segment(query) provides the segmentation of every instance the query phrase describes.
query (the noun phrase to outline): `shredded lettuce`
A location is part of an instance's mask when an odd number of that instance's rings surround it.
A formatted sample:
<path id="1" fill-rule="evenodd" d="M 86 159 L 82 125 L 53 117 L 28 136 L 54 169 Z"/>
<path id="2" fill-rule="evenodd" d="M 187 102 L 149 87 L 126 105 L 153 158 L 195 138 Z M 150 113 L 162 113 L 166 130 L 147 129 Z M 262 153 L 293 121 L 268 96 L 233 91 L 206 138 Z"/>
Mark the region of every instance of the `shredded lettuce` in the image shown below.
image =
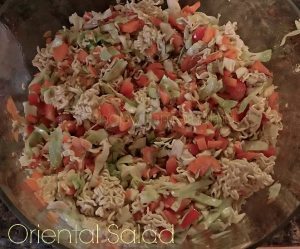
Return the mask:
<path id="1" fill-rule="evenodd" d="M 300 34 L 300 18 L 299 20 L 295 20 L 295 22 L 296 30 L 293 31 L 288 33 L 288 34 L 284 36 L 281 42 L 280 46 L 283 46 L 285 44 L 288 37 L 292 37 Z"/>
<path id="2" fill-rule="evenodd" d="M 245 141 L 244 145 L 243 146 L 243 150 L 248 151 L 264 151 L 268 149 L 269 147 L 268 143 L 264 142 L 266 141 L 257 140 L 255 141 Z"/>
<path id="3" fill-rule="evenodd" d="M 141 203 L 143 204 L 147 204 L 152 202 L 158 200 L 160 196 L 153 186 L 151 185 L 146 185 L 144 189 L 143 190 L 140 195 Z"/>
<path id="4" fill-rule="evenodd" d="M 256 61 L 267 62 L 271 60 L 272 56 L 272 50 L 270 49 L 267 50 L 262 52 L 256 53 L 252 53 L 248 51 L 243 53 L 244 60 Z"/>
<path id="5" fill-rule="evenodd" d="M 145 147 L 146 147 L 146 143 L 147 141 L 146 137 L 143 137 L 139 138 L 134 141 L 133 142 L 128 148 L 130 151 L 135 152 L 137 150 L 139 150 Z"/>
<path id="6" fill-rule="evenodd" d="M 61 129 L 60 127 L 56 129 L 50 134 L 49 141 L 49 158 L 51 167 L 57 168 L 58 167 L 59 167 L 62 161 L 62 150 L 63 134 Z"/>
<path id="7" fill-rule="evenodd" d="M 218 199 L 212 197 L 204 194 L 202 193 L 199 194 L 194 197 L 194 200 L 202 204 L 214 207 L 219 207 L 222 203 L 222 201 Z"/>
<path id="8" fill-rule="evenodd" d="M 116 79 L 123 73 L 127 66 L 128 62 L 122 59 L 119 59 L 114 62 L 110 69 L 105 72 L 103 77 L 102 79 L 107 82 L 108 82 L 112 81 Z"/>
<path id="9" fill-rule="evenodd" d="M 160 86 L 161 86 L 170 94 L 171 98 L 176 98 L 180 96 L 180 91 L 179 87 L 177 83 L 166 76 L 164 75 L 160 82 Z"/>
<path id="10" fill-rule="evenodd" d="M 238 112 L 239 114 L 244 112 L 246 109 L 248 105 L 257 94 L 258 94 L 263 90 L 264 86 L 259 86 L 261 87 L 258 87 L 254 90 L 245 98 L 244 98 L 240 104 Z"/>
<path id="11" fill-rule="evenodd" d="M 220 97 L 216 94 L 213 94 L 213 98 L 225 112 L 228 112 L 238 104 L 238 102 L 233 100 L 226 100 Z"/>
<path id="12" fill-rule="evenodd" d="M 277 182 L 275 183 L 270 187 L 269 188 L 268 203 L 270 203 L 274 201 L 278 196 L 280 192 L 281 188 L 281 184 Z"/>
<path id="13" fill-rule="evenodd" d="M 217 75 L 210 74 L 209 72 L 209 76 L 207 80 L 198 90 L 199 98 L 200 100 L 204 100 L 209 97 L 221 90 L 223 86 L 222 80 L 218 80 L 216 76 Z"/>
<path id="14" fill-rule="evenodd" d="M 90 142 L 95 145 L 99 145 L 104 139 L 108 138 L 108 134 L 106 130 L 104 129 L 101 129 L 97 130 L 89 130 L 86 134 L 86 135 L 85 139 L 89 141 Z"/>

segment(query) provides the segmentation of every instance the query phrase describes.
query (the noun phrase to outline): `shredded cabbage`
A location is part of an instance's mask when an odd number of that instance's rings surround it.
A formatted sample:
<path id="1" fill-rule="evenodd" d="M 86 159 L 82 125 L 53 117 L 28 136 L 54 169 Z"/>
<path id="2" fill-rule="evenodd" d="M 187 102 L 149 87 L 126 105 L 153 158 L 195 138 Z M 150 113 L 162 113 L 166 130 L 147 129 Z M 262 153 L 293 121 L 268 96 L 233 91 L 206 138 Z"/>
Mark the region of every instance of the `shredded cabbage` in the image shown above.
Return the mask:
<path id="1" fill-rule="evenodd" d="M 49 158 L 51 167 L 57 168 L 58 167 L 59 167 L 62 161 L 62 148 L 63 134 L 61 128 L 57 128 L 50 134 L 49 141 Z"/>

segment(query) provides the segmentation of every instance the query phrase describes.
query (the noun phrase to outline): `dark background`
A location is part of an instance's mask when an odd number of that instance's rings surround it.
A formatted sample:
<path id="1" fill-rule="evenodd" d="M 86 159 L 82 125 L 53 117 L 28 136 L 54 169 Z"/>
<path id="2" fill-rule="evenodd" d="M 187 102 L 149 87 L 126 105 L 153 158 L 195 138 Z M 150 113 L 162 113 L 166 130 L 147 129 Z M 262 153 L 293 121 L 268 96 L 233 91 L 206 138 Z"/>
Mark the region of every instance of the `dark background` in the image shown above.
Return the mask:
<path id="1" fill-rule="evenodd" d="M 7 235 L 10 227 L 14 224 L 20 223 L 16 217 L 10 212 L 4 204 L 0 200 L 0 249 L 56 249 L 52 246 L 42 244 L 34 243 L 30 244 L 27 242 L 21 245 L 16 245 L 10 242 Z M 279 231 L 264 243 L 264 246 L 272 245 L 273 246 L 300 246 L 300 213 L 289 222 L 283 229 Z M 14 233 L 12 236 L 16 241 L 20 238 L 24 238 L 24 232 L 22 229 L 18 230 L 14 229 Z M 299 8 L 300 8 L 300 0 L 293 0 Z M 4 0 L 0 0 L 0 6 L 6 1 Z"/>

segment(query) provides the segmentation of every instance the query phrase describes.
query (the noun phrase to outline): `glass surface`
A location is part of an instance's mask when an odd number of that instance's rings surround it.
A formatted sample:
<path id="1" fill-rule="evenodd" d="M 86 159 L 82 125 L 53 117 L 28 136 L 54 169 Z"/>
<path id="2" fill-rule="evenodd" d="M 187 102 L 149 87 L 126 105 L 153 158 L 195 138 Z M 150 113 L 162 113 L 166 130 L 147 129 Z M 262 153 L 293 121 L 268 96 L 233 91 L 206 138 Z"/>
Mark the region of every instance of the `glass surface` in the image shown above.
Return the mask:
<path id="1" fill-rule="evenodd" d="M 281 103 L 281 111 L 283 115 L 284 129 L 280 136 L 279 145 L 280 149 L 275 169 L 275 176 L 282 184 L 282 189 L 278 198 L 271 204 L 266 204 L 267 191 L 259 192 L 250 199 L 244 209 L 247 215 L 241 224 L 232 226 L 229 233 L 217 239 L 211 239 L 208 232 L 199 234 L 202 245 L 190 245 L 186 244 L 172 247 L 173 248 L 244 248 L 256 244 L 287 221 L 294 212 L 299 211 L 300 189 L 300 161 L 299 157 L 300 147 L 300 99 L 300 73 L 294 72 L 300 56 L 300 46 L 299 37 L 289 39 L 286 46 L 278 47 L 282 38 L 287 32 L 295 29 L 294 20 L 299 18 L 299 11 L 290 1 L 274 0 L 202 0 L 201 10 L 211 15 L 221 14 L 221 24 L 229 20 L 238 22 L 239 33 L 254 52 L 262 51 L 271 47 L 274 51 L 272 60 L 268 65 L 274 73 L 275 84 L 280 87 Z M 31 65 L 31 61 L 36 52 L 36 45 L 43 46 L 43 32 L 50 30 L 55 31 L 64 25 L 68 25 L 68 16 L 74 12 L 81 14 L 86 10 L 102 11 L 115 1 L 69 0 L 10 0 L 0 7 L 0 104 L 2 108 L 0 112 L 0 173 L 0 196 L 21 219 L 31 228 L 35 227 L 55 229 L 48 211 L 34 205 L 35 196 L 25 194 L 19 184 L 24 176 L 18 165 L 18 158 L 23 145 L 14 141 L 11 132 L 11 124 L 4 107 L 7 96 L 11 96 L 17 101 L 20 111 L 26 95 L 24 88 L 30 81 L 31 75 L 35 72 Z M 86 248 L 81 244 L 75 244 L 71 245 L 67 243 L 67 247 Z M 189 4 L 195 1 L 180 1 L 182 5 Z M 88 248 L 100 248 L 99 245 L 90 244 Z M 60 222 L 59 228 L 67 227 L 65 223 Z M 138 243 L 132 247 L 139 248 Z M 102 247 L 109 248 L 106 244 Z"/>

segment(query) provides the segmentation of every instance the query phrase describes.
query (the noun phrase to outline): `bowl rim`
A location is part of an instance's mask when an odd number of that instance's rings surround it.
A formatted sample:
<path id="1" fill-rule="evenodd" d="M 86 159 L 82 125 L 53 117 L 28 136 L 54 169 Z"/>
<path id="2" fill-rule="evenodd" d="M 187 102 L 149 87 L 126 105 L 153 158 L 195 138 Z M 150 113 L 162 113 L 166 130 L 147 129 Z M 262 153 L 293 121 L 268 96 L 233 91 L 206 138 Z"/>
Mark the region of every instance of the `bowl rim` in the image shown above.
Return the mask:
<path id="1" fill-rule="evenodd" d="M 2 202 L 17 219 L 28 228 L 34 231 L 33 233 L 37 236 L 39 230 L 40 232 L 43 230 L 32 223 L 30 221 L 13 203 L 10 199 L 0 187 L 0 199 Z M 245 248 L 251 249 L 255 249 L 262 245 L 274 235 L 285 228 L 288 224 L 296 215 L 300 214 L 300 203 L 291 214 L 289 214 L 287 218 L 280 223 L 277 227 L 257 241 L 251 241 L 250 244 Z M 5 11 L 14 0 L 6 0 L 0 8 L 0 18 Z M 287 0 L 287 4 L 290 4 L 293 8 L 295 12 L 300 19 L 300 7 L 295 4 L 294 0 Z M 69 248 L 59 243 L 55 240 L 51 245 L 58 249 L 69 249 Z M 289 245 L 282 245 L 285 246 L 291 246 Z"/>

